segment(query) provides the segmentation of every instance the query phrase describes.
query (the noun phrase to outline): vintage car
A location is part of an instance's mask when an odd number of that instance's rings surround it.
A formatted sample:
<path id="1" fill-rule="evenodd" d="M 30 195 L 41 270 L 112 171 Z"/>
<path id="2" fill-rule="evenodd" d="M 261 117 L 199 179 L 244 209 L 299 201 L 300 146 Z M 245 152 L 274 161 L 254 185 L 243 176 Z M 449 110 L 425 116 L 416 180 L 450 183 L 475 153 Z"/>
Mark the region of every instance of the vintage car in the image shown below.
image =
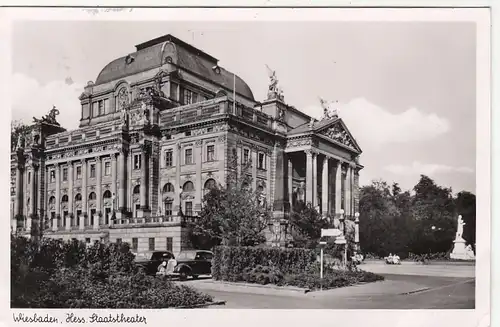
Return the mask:
<path id="1" fill-rule="evenodd" d="M 163 262 L 175 257 L 171 252 L 167 251 L 149 251 L 147 252 L 143 252 L 135 254 L 135 263 L 140 266 L 144 267 L 146 274 L 151 275 L 155 275 L 157 271 L 159 265 Z"/>
<path id="2" fill-rule="evenodd" d="M 190 276 L 196 279 L 200 275 L 211 275 L 211 270 L 213 254 L 212 252 L 204 250 L 186 250 L 179 253 L 176 259 L 177 261 L 177 265 L 174 270 L 174 273 L 179 275 L 180 280 L 186 280 Z"/>

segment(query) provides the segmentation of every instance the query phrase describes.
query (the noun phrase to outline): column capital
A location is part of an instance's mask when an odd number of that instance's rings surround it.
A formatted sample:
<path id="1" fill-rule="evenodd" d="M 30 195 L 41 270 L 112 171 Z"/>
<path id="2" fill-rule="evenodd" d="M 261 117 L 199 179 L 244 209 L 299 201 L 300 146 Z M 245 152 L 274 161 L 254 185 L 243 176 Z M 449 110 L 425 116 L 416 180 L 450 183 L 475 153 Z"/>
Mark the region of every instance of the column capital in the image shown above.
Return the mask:
<path id="1" fill-rule="evenodd" d="M 303 151 L 305 152 L 307 156 L 313 156 L 313 157 L 317 155 L 318 154 L 316 150 L 312 149 L 307 149 Z"/>
<path id="2" fill-rule="evenodd" d="M 195 143 L 196 148 L 197 147 L 201 147 L 203 145 L 203 141 L 201 140 L 196 140 Z"/>
<path id="3" fill-rule="evenodd" d="M 100 156 L 96 156 L 95 159 L 97 163 L 100 163 L 102 159 Z"/>

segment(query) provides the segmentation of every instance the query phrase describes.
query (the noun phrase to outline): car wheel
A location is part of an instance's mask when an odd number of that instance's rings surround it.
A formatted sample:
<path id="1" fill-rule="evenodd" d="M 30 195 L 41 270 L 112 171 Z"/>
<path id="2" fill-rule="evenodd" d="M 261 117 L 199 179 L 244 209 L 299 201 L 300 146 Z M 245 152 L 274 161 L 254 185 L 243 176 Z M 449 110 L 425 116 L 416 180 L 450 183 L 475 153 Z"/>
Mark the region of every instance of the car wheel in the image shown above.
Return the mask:
<path id="1" fill-rule="evenodd" d="M 192 275 L 193 279 L 198 279 L 199 276 L 197 275 Z"/>
<path id="2" fill-rule="evenodd" d="M 179 274 L 179 279 L 182 281 L 188 280 L 187 279 L 188 276 L 186 271 L 181 271 Z"/>

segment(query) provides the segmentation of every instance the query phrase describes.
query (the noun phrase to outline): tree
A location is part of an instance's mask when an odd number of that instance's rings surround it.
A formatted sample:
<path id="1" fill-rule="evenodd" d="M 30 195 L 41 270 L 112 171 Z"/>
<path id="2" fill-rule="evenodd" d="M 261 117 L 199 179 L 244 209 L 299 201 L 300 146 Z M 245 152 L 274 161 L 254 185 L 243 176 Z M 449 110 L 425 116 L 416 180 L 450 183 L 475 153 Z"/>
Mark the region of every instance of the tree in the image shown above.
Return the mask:
<path id="1" fill-rule="evenodd" d="M 294 211 L 290 215 L 290 219 L 289 221 L 292 228 L 291 232 L 295 247 L 311 248 L 315 248 L 318 244 L 321 234 L 321 228 L 328 228 L 328 222 L 313 208 L 311 204 L 301 201 L 294 207 Z"/>
<path id="2" fill-rule="evenodd" d="M 458 193 L 455 200 L 456 216 L 461 215 L 463 219 L 466 224 L 464 227 L 463 238 L 470 244 L 475 248 L 476 238 L 476 196 L 468 191 L 463 191 Z"/>
<path id="3" fill-rule="evenodd" d="M 271 212 L 264 198 L 264 194 L 258 190 L 250 190 L 252 180 L 248 173 L 251 162 L 242 166 L 241 173 L 238 172 L 238 166 L 236 158 L 232 158 L 229 165 L 225 188 L 221 186 L 210 189 L 204 197 L 202 209 L 197 220 L 191 224 L 191 239 L 194 247 L 207 248 L 222 244 L 227 245 L 251 246 L 266 242 L 264 231 L 267 227 L 271 217 Z"/>
<path id="4" fill-rule="evenodd" d="M 30 128 L 30 126 L 26 125 L 20 121 L 14 121 L 16 120 L 12 121 L 11 122 L 11 151 L 15 151 L 18 141 L 19 137 L 23 137 L 29 132 Z"/>

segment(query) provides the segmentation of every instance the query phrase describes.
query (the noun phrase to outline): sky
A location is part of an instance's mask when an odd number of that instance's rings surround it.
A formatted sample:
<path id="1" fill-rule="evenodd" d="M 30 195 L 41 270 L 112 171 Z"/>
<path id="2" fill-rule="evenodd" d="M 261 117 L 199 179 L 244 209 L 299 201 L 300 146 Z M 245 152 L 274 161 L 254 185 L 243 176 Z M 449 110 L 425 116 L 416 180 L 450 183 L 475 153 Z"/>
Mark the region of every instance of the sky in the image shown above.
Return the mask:
<path id="1" fill-rule="evenodd" d="M 221 66 L 237 74 L 246 81 L 258 102 L 266 98 L 268 82 L 266 64 L 275 70 L 287 103 L 317 118 L 323 114 L 318 97 L 338 102 L 339 113 L 363 151 L 359 162 L 366 167 L 360 172 L 360 186 L 381 179 L 390 183 L 397 182 L 404 190 L 411 190 L 422 173 L 429 176 L 442 186 L 451 187 L 454 193 L 464 190 L 476 193 L 476 30 L 474 22 L 298 22 L 236 22 L 66 21 L 26 21 L 14 23 L 12 31 L 12 119 L 28 122 L 47 113 L 55 105 L 60 111 L 59 122 L 67 129 L 78 128 L 81 107 L 78 98 L 87 82 L 94 81 L 103 67 L 112 60 L 135 51 L 135 45 L 165 34 L 171 34 L 199 48 L 218 59 Z"/>

